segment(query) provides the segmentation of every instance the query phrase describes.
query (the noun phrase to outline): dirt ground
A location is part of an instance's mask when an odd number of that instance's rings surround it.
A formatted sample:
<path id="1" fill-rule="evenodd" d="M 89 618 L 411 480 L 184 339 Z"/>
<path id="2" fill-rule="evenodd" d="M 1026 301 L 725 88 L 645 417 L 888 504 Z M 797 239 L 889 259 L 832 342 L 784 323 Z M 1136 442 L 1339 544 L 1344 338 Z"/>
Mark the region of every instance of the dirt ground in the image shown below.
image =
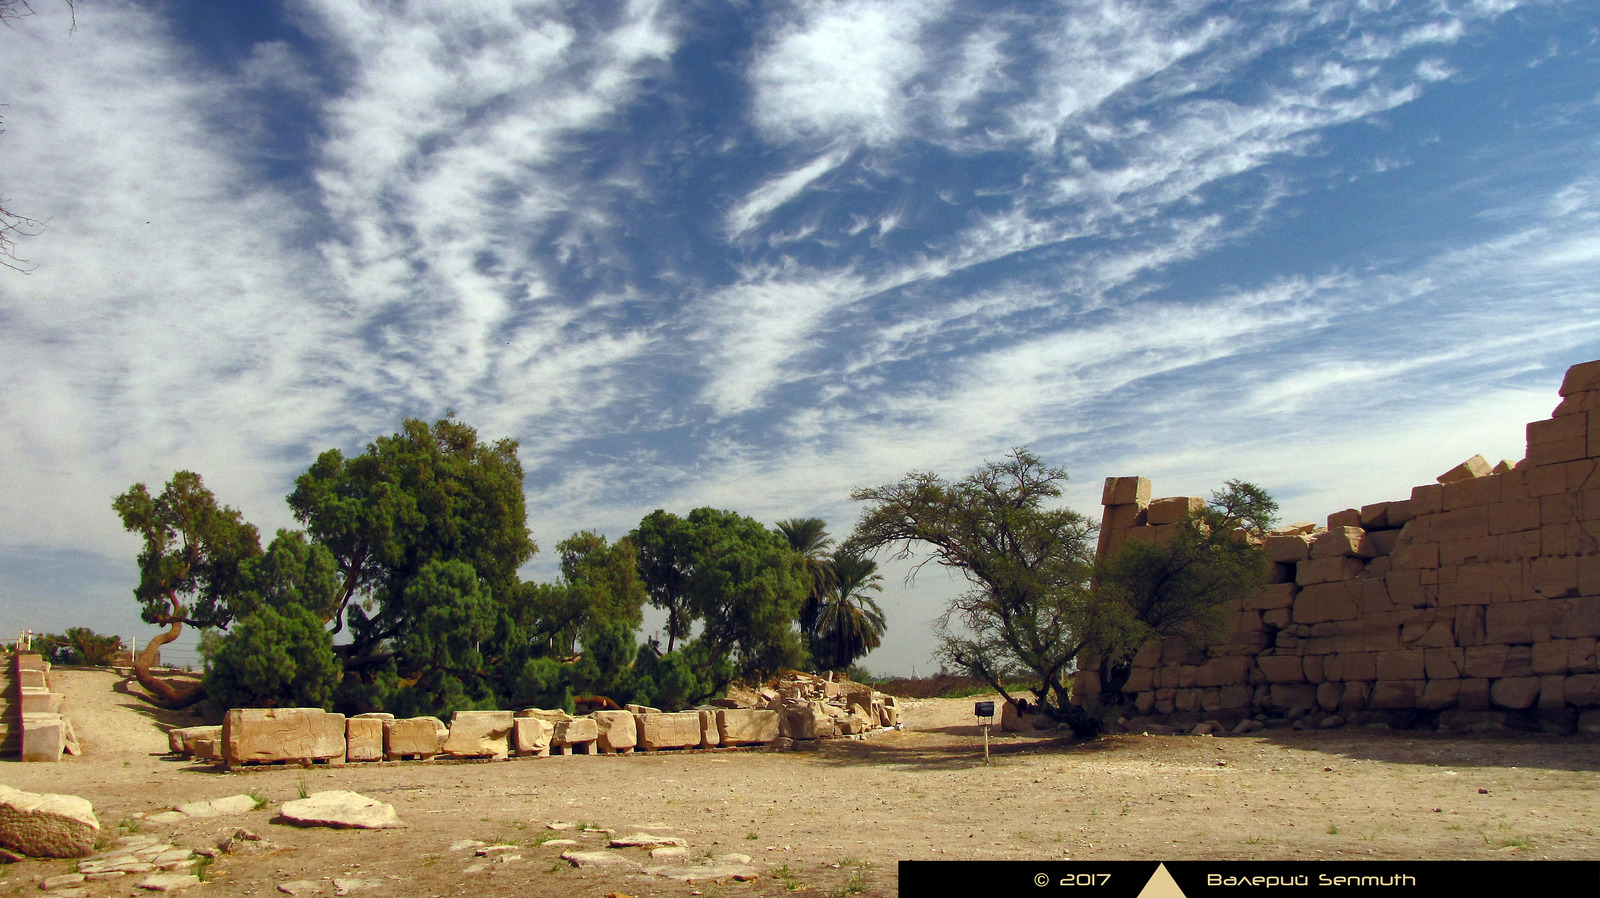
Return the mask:
<path id="1" fill-rule="evenodd" d="M 84 743 L 85 755 L 55 764 L 0 763 L 0 782 L 31 791 L 76 794 L 92 801 L 106 834 L 153 833 L 190 848 L 207 845 L 243 826 L 278 846 L 273 852 L 219 857 L 194 895 L 275 895 L 285 881 L 316 880 L 330 896 L 336 876 L 363 879 L 375 885 L 359 895 L 775 896 L 801 890 L 824 895 L 895 895 L 901 859 L 1594 859 L 1600 852 L 1600 739 L 1532 736 L 1452 737 L 1355 729 L 1314 732 L 1272 731 L 1230 738 L 1113 736 L 1088 743 L 991 732 L 988 765 L 970 699 L 911 701 L 903 732 L 885 731 L 864 740 L 830 740 L 809 752 L 729 751 L 558 757 L 486 763 L 404 763 L 302 768 L 267 767 L 234 774 L 166 756 L 165 725 L 201 722 L 150 709 L 107 672 L 56 670 L 51 676 Z M 550 830 L 550 822 L 682 837 L 693 856 L 746 853 L 763 875 L 753 881 L 684 883 L 612 868 L 572 868 L 546 840 L 561 836 L 602 847 L 602 834 Z M 381 831 L 300 829 L 271 822 L 278 806 L 303 790 L 350 789 L 393 804 L 408 827 Z M 180 803 L 252 792 L 269 800 L 266 810 L 158 826 L 137 818 Z M 29 861 L 0 867 L 0 895 L 37 894 L 41 879 L 73 869 L 69 861 Z M 466 839 L 517 844 L 521 860 L 492 864 L 452 845 Z M 133 894 L 132 878 L 88 885 L 90 896 Z"/>

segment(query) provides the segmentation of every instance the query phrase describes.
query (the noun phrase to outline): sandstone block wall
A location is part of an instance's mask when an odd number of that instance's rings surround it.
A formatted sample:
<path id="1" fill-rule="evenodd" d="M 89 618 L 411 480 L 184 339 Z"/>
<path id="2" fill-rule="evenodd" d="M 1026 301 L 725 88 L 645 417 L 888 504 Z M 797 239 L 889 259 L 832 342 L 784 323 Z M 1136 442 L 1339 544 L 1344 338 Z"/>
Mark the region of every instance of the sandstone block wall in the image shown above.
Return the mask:
<path id="1" fill-rule="evenodd" d="M 1329 726 L 1345 722 L 1466 729 L 1518 726 L 1562 733 L 1600 732 L 1600 674 L 1595 645 L 1600 635 L 1600 360 L 1569 368 L 1552 418 L 1527 424 L 1527 458 L 1492 466 L 1477 456 L 1398 500 L 1335 512 L 1324 527 L 1297 525 L 1270 534 L 1262 544 L 1273 564 L 1269 586 L 1227 609 L 1227 636 L 1199 648 L 1178 640 L 1144 646 L 1123 689 L 1139 715 L 1182 726 L 1212 720 L 1229 726 L 1247 717 L 1264 718 L 1269 725 Z M 1153 499 L 1148 479 L 1108 478 L 1100 550 L 1107 553 L 1127 539 L 1159 539 L 1195 498 Z M 1074 686 L 1081 699 L 1097 694 L 1098 678 L 1081 672 Z M 1094 670 L 1097 659 L 1084 659 L 1083 671 Z"/>
<path id="2" fill-rule="evenodd" d="M 63 714 L 64 696 L 49 691 L 48 674 L 51 665 L 38 654 L 18 651 L 12 654 L 4 690 L 0 695 L 0 754 L 19 756 L 24 761 L 58 762 L 64 753 L 77 754 L 80 750 L 70 719 Z"/>

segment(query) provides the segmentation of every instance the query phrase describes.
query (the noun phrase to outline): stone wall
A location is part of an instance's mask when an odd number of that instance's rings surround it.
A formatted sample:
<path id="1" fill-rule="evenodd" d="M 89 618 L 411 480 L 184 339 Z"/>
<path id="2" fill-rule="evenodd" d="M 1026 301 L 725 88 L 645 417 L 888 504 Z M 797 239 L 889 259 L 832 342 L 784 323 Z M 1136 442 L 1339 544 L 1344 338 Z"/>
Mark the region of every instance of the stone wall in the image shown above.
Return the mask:
<path id="1" fill-rule="evenodd" d="M 1477 456 L 1402 499 L 1331 513 L 1324 528 L 1302 523 L 1272 533 L 1262 543 L 1272 562 L 1270 585 L 1227 609 L 1226 635 L 1210 645 L 1192 646 L 1181 640 L 1148 644 L 1138 653 L 1123 691 L 1138 722 L 1188 727 L 1209 722 L 1228 728 L 1356 724 L 1470 730 L 1509 726 L 1561 733 L 1600 732 L 1600 671 L 1595 650 L 1600 629 L 1600 360 L 1569 368 L 1552 418 L 1527 424 L 1527 457 L 1493 466 Z M 1152 499 L 1148 479 L 1108 478 L 1099 551 L 1108 552 L 1127 539 L 1161 540 L 1198 498 Z M 1074 688 L 1080 701 L 1098 694 L 1093 658 L 1084 660 Z"/>
<path id="2" fill-rule="evenodd" d="M 15 753 L 24 761 L 59 761 L 63 753 L 78 754 L 79 748 L 70 720 L 63 713 L 63 695 L 49 691 L 48 675 L 51 665 L 39 655 L 25 652 L 13 652 L 9 666 L 10 679 L 4 691 L 4 700 L 0 704 L 0 745 L 7 754 Z"/>

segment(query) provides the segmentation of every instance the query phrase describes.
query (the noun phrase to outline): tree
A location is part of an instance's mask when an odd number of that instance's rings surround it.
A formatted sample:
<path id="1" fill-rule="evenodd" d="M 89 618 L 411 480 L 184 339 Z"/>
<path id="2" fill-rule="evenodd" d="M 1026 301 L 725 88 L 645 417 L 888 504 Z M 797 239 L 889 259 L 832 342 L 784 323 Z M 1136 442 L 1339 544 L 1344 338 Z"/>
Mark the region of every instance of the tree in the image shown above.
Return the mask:
<path id="1" fill-rule="evenodd" d="M 1127 539 L 1115 552 L 1096 560 L 1094 595 L 1099 624 L 1092 649 L 1100 658 L 1098 673 L 1103 700 L 1120 701 L 1133 654 L 1150 640 L 1181 637 L 1198 646 L 1217 635 L 1224 608 L 1265 584 L 1269 562 L 1258 541 L 1274 524 L 1278 504 L 1259 486 L 1238 480 L 1228 480 L 1223 488 L 1213 493 L 1207 506 L 1183 519 L 1168 538 L 1159 543 L 1146 539 Z"/>
<path id="2" fill-rule="evenodd" d="M 1060 495 L 1059 483 L 1068 479 L 1065 469 L 1047 467 L 1030 451 L 1016 448 L 1005 461 L 988 463 L 961 481 L 949 482 L 932 473 L 912 472 L 895 484 L 852 491 L 852 498 L 868 504 L 848 544 L 866 552 L 893 546 L 896 559 L 927 552 L 916 567 L 932 562 L 960 572 L 973 587 L 952 601 L 939 620 L 940 658 L 989 683 L 1010 702 L 1005 678 L 1020 671 L 1030 677 L 1042 711 L 1068 723 L 1081 736 L 1095 735 L 1099 722 L 1069 702 L 1069 676 L 1088 641 L 1093 523 L 1070 509 L 1045 507 Z"/>
<path id="3" fill-rule="evenodd" d="M 42 638 L 45 660 L 54 665 L 110 666 L 115 663 L 124 647 L 120 636 L 102 635 L 83 627 L 68 627 L 64 634 L 49 634 Z"/>
<path id="4" fill-rule="evenodd" d="M 333 651 L 331 638 L 317 614 L 305 606 L 291 603 L 280 607 L 266 603 L 240 618 L 210 657 L 204 681 L 206 693 L 212 703 L 222 710 L 237 707 L 327 707 L 344 674 Z"/>
<path id="5" fill-rule="evenodd" d="M 860 658 L 880 646 L 886 623 L 882 610 L 867 592 L 881 590 L 876 561 L 848 550 L 834 553 L 830 560 L 833 582 L 825 594 L 811 634 L 811 648 L 818 670 L 847 670 Z"/>
<path id="6" fill-rule="evenodd" d="M 804 558 L 806 569 L 811 579 L 811 587 L 802 604 L 798 619 L 802 632 L 809 634 L 814 632 L 828 592 L 833 585 L 834 573 L 828 551 L 834 542 L 827 534 L 825 521 L 818 518 L 798 518 L 777 522 L 777 528 L 792 548 Z"/>
<path id="7" fill-rule="evenodd" d="M 660 690 L 669 674 L 673 688 L 664 691 L 689 703 L 705 700 L 722 691 L 735 677 L 757 677 L 799 664 L 803 654 L 795 621 L 811 582 L 802 557 L 791 549 L 786 540 L 750 518 L 728 511 L 700 507 L 683 519 L 659 510 L 647 516 L 632 537 L 639 550 L 639 571 L 653 603 L 668 610 L 668 648 L 660 659 L 661 678 L 643 670 L 640 677 L 651 676 Z M 691 673 L 697 683 L 685 686 L 684 678 Z"/>
<path id="8" fill-rule="evenodd" d="M 522 471 L 515 441 L 481 442 L 473 428 L 447 417 L 430 425 L 408 418 L 399 433 L 372 441 L 363 453 L 347 459 L 337 448 L 323 453 L 297 481 L 288 504 L 313 541 L 330 550 L 340 583 L 328 617 L 336 634 L 348 627 L 352 641 L 339 647 L 351 689 L 365 693 L 362 703 L 383 700 L 371 687 L 393 674 L 432 676 L 426 693 L 450 704 L 485 692 L 481 680 L 509 660 L 508 654 L 523 636 L 518 620 L 526 616 L 519 606 L 527 597 L 515 572 L 537 551 L 527 527 Z M 451 645 L 451 634 L 426 631 L 450 619 L 479 633 L 481 660 L 470 665 L 446 663 L 456 674 L 437 666 L 425 651 Z M 432 565 L 458 563 L 467 569 L 434 570 L 420 594 L 408 592 Z M 452 610 L 440 617 L 418 596 L 447 600 Z M 448 683 L 469 666 L 475 668 L 468 682 Z M 467 622 L 458 617 L 466 608 L 484 617 Z"/>
<path id="9" fill-rule="evenodd" d="M 162 646 L 177 638 L 186 624 L 202 627 L 226 626 L 234 616 L 229 602 L 243 590 L 246 565 L 261 554 L 258 531 L 234 509 L 219 505 L 198 474 L 179 470 L 159 495 L 153 496 L 141 482 L 113 500 L 113 506 L 127 530 L 140 534 L 144 544 L 138 558 L 140 581 L 134 593 L 146 622 L 168 628 L 147 642 L 133 663 L 136 678 L 159 702 L 175 708 L 192 704 L 206 696 L 202 686 L 178 688 L 151 673 Z"/>

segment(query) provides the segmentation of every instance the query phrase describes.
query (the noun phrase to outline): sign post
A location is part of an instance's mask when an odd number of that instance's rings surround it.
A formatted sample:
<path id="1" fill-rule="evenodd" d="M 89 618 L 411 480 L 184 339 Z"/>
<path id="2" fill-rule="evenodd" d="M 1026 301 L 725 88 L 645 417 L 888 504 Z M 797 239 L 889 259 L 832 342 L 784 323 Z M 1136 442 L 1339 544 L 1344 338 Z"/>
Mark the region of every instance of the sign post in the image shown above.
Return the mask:
<path id="1" fill-rule="evenodd" d="M 994 715 L 994 701 L 975 702 L 974 713 L 976 717 L 980 718 L 983 727 L 984 741 L 984 760 L 986 766 L 990 764 L 988 739 L 989 727 L 992 723 Z"/>

